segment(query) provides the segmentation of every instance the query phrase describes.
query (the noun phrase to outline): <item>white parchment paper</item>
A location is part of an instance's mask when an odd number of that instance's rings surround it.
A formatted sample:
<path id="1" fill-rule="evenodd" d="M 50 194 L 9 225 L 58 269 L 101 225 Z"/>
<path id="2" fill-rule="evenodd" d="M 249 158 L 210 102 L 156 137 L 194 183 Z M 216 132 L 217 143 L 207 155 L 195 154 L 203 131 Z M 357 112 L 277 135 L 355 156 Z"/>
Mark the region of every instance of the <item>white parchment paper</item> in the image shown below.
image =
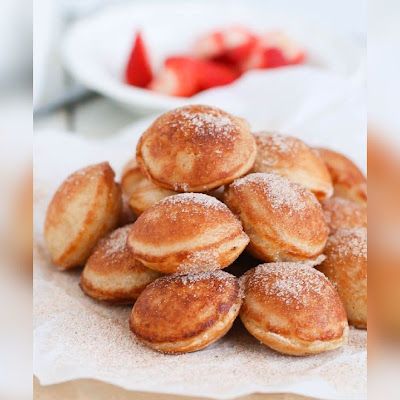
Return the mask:
<path id="1" fill-rule="evenodd" d="M 126 160 L 133 155 L 138 137 L 151 119 L 131 125 L 120 134 L 105 140 L 88 140 L 74 134 L 51 131 L 37 133 L 35 138 L 34 205 L 35 210 L 34 301 L 34 373 L 44 385 L 82 378 L 92 378 L 108 382 L 130 390 L 169 393 L 226 399 L 256 392 L 281 392 L 302 394 L 324 399 L 341 399 L 346 400 L 366 398 L 366 331 L 351 329 L 349 344 L 338 350 L 312 357 L 298 358 L 281 355 L 266 348 L 248 334 L 240 323 L 235 324 L 226 337 L 203 351 L 175 356 L 162 355 L 144 347 L 136 341 L 129 331 L 128 322 L 131 307 L 108 306 L 98 303 L 83 295 L 78 285 L 80 271 L 59 272 L 50 263 L 43 244 L 42 229 L 46 207 L 55 189 L 68 174 L 76 169 L 91 163 L 108 160 L 118 174 Z M 357 85 L 301 68 L 296 73 L 289 71 L 275 75 L 276 86 L 272 92 L 262 93 L 263 79 L 273 79 L 273 75 L 254 75 L 241 81 L 235 87 L 218 89 L 211 93 L 200 95 L 194 102 L 214 104 L 248 118 L 254 129 L 277 129 L 301 137 L 313 145 L 325 145 L 345 152 L 365 169 L 365 115 L 364 92 L 362 85 Z M 288 100 L 284 102 L 283 92 Z"/>

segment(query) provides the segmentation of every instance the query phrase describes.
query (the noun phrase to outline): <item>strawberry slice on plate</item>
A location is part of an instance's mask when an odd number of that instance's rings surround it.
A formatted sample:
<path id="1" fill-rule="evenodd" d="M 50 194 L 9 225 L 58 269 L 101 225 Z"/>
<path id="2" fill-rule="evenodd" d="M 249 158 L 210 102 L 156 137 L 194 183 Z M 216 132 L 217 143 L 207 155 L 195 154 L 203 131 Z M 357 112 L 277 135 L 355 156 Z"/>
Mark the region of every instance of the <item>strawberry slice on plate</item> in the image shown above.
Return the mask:
<path id="1" fill-rule="evenodd" d="M 131 51 L 125 71 L 125 81 L 129 84 L 135 86 L 144 88 L 148 86 L 151 81 L 152 81 L 153 77 L 151 66 L 149 59 L 147 50 L 144 41 L 140 32 L 137 32 L 135 37 L 134 44 Z"/>
<path id="2" fill-rule="evenodd" d="M 264 50 L 264 68 L 271 68 L 289 65 L 293 65 L 303 63 L 305 59 L 305 52 L 297 43 L 282 32 L 269 32 L 264 37 L 262 42 Z"/>
<path id="3" fill-rule="evenodd" d="M 198 76 L 199 86 L 201 90 L 205 90 L 214 87 L 226 85 L 236 80 L 240 76 L 240 72 L 236 69 L 224 64 L 218 62 L 205 60 L 198 60 Z"/>
<path id="4" fill-rule="evenodd" d="M 170 57 L 165 60 L 163 68 L 161 70 L 150 84 L 149 88 L 157 92 L 173 96 L 185 97 L 189 97 L 195 94 L 200 90 L 198 78 L 198 60 L 190 57 L 182 56 L 176 56 L 174 57 Z"/>
<path id="5" fill-rule="evenodd" d="M 187 56 L 170 57 L 165 60 L 163 68 L 150 85 L 149 88 L 158 92 L 174 96 L 189 97 L 200 91 L 214 87 L 229 84 L 239 77 L 240 73 L 232 67 L 213 61 L 199 59 Z"/>
<path id="6" fill-rule="evenodd" d="M 257 69 L 274 68 L 304 63 L 305 58 L 305 51 L 291 39 L 288 36 L 281 32 L 270 32 L 259 39 L 258 43 L 254 46 L 247 59 L 244 60 L 240 65 L 241 71 L 246 71 L 252 69 Z"/>
<path id="7" fill-rule="evenodd" d="M 210 33 L 200 38 L 195 44 L 195 53 L 201 58 L 212 59 L 218 61 L 236 64 L 246 58 L 257 42 L 257 37 L 252 32 L 245 28 L 240 26 L 227 27 L 227 28 Z"/>

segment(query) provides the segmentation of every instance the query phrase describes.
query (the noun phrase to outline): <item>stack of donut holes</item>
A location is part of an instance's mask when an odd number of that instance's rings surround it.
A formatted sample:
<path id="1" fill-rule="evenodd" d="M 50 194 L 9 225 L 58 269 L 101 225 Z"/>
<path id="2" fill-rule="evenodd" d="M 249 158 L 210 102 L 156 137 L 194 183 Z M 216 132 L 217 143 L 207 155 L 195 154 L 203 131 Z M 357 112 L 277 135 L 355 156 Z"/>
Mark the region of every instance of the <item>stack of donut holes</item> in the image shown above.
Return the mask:
<path id="1" fill-rule="evenodd" d="M 298 138 L 271 132 L 252 133 L 246 121 L 214 107 L 202 105 L 190 105 L 167 112 L 158 117 L 142 135 L 136 149 L 136 156 L 127 162 L 118 183 L 108 162 L 89 166 L 70 175 L 59 187 L 48 207 L 44 230 L 45 240 L 53 262 L 61 271 L 83 266 L 80 283 L 83 292 L 95 300 L 115 304 L 134 304 L 129 323 L 131 331 L 142 344 L 164 353 L 192 352 L 205 348 L 226 334 L 238 315 L 248 332 L 265 345 L 281 353 L 300 356 L 336 349 L 346 343 L 350 325 L 365 329 L 367 325 L 366 177 L 347 157 L 332 150 L 310 147 Z"/>

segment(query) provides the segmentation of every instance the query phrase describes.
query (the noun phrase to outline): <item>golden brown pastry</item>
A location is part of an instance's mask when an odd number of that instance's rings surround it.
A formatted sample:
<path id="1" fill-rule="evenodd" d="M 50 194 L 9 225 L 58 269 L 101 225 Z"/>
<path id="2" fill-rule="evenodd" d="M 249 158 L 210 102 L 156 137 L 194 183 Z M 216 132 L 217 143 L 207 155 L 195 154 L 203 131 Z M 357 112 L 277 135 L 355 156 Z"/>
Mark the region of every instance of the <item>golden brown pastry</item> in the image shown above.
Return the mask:
<path id="1" fill-rule="evenodd" d="M 201 105 L 189 105 L 165 113 L 156 119 L 152 125 L 144 132 L 137 146 L 137 160 L 142 170 L 156 185 L 171 190 L 182 192 L 201 192 L 208 191 L 230 182 L 246 173 L 252 168 L 256 155 L 256 145 L 247 123 L 242 119 L 229 114 L 217 108 Z"/>
<path id="2" fill-rule="evenodd" d="M 241 319 L 246 328 L 250 333 L 264 344 L 281 353 L 299 356 L 319 353 L 337 348 L 346 343 L 348 334 L 348 327 L 345 310 L 337 292 L 334 287 L 324 275 L 306 263 L 283 263 L 263 264 L 247 272 L 241 279 L 245 294 L 240 314 Z"/>
<path id="3" fill-rule="evenodd" d="M 337 229 L 344 228 L 367 227 L 367 209 L 365 205 L 343 198 L 335 196 L 322 202 L 322 205 L 327 223 L 331 233 L 335 232 Z"/>
<path id="4" fill-rule="evenodd" d="M 128 200 L 124 194 L 122 194 L 122 203 L 121 210 L 117 226 L 120 227 L 133 223 L 136 219 L 136 216 L 132 210 L 129 204 Z"/>
<path id="5" fill-rule="evenodd" d="M 328 234 L 328 229 L 321 206 L 314 195 L 303 187 L 276 174 L 268 173 L 253 173 L 237 180 L 229 186 L 224 200 L 228 206 L 241 220 L 245 231 L 251 240 L 248 249 L 255 257 L 265 261 L 293 261 L 313 258 L 322 253 Z"/>
<path id="6" fill-rule="evenodd" d="M 198 193 L 186 193 L 167 197 L 140 215 L 134 224 L 128 238 L 128 243 L 132 248 L 135 258 L 147 267 L 163 273 L 188 272 L 198 272 L 225 268 L 237 258 L 247 245 L 249 240 L 238 220 L 224 204 L 213 197 Z"/>
<path id="7" fill-rule="evenodd" d="M 222 271 L 215 271 L 192 275 L 173 275 L 157 279 L 144 290 L 134 305 L 130 320 L 130 326 L 132 331 L 141 342 L 158 351 L 166 353 L 181 353 L 197 351 L 206 347 L 219 339 L 228 332 L 239 312 L 242 298 L 238 280 L 234 276 Z"/>
<path id="8" fill-rule="evenodd" d="M 325 251 L 326 259 L 318 268 L 321 271 L 333 282 L 337 289 L 346 309 L 349 323 L 359 328 L 367 328 L 367 229 L 362 227 L 361 228 L 343 229 L 338 230 L 328 240 Z"/>
<path id="9" fill-rule="evenodd" d="M 319 148 L 318 151 L 319 154 L 326 164 L 333 182 L 335 196 L 347 198 L 347 199 L 363 203 L 367 202 L 367 182 L 366 178 L 356 165 L 349 159 L 342 154 L 329 149 Z"/>
<path id="10" fill-rule="evenodd" d="M 121 179 L 121 187 L 123 195 L 129 198 L 135 190 L 137 183 L 141 178 L 142 174 L 140 174 L 140 168 L 139 168 L 135 158 L 132 158 L 125 164 L 122 170 Z"/>
<path id="11" fill-rule="evenodd" d="M 136 215 L 139 215 L 146 210 L 159 201 L 171 195 L 177 194 L 177 192 L 162 188 L 156 185 L 146 177 L 141 171 L 135 160 L 133 159 L 125 166 L 121 180 L 121 184 L 124 195 L 127 197 L 129 206 Z"/>
<path id="12" fill-rule="evenodd" d="M 177 192 L 162 188 L 156 185 L 143 174 L 135 160 L 133 159 L 128 162 L 124 168 L 121 181 L 122 190 L 124 195 L 128 200 L 127 201 L 131 210 L 133 211 L 135 215 L 139 215 L 159 201 L 169 196 L 177 194 L 179 193 Z M 222 201 L 224 193 L 224 187 L 219 187 L 206 193 Z"/>
<path id="13" fill-rule="evenodd" d="M 254 172 L 273 172 L 283 176 L 305 187 L 313 192 L 320 200 L 328 198 L 332 195 L 333 189 L 331 177 L 324 162 L 313 149 L 297 138 L 276 133 L 264 132 L 254 133 L 258 149 L 256 160 L 253 169 Z"/>
<path id="14" fill-rule="evenodd" d="M 133 303 L 148 284 L 160 277 L 160 273 L 149 269 L 145 267 L 133 257 L 132 252 L 127 244 L 127 237 L 132 225 L 128 225 L 114 231 L 106 237 L 100 240 L 92 254 L 87 261 L 81 276 L 80 285 L 82 289 L 86 294 L 95 299 L 120 304 L 126 304 Z"/>
<path id="15" fill-rule="evenodd" d="M 116 227 L 121 212 L 121 191 L 119 186 L 114 180 L 115 173 L 107 162 L 103 162 L 78 170 L 67 178 L 57 190 L 48 207 L 45 223 L 44 232 L 46 243 L 54 264 L 63 270 L 84 264 L 99 239 Z"/>

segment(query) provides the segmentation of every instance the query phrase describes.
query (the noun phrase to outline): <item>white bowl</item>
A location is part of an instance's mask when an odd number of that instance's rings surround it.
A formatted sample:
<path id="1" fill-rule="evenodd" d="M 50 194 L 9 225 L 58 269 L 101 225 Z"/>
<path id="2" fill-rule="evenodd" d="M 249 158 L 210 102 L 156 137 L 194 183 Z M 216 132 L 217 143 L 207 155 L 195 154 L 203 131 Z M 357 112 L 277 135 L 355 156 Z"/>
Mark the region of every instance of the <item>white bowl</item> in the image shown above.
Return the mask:
<path id="1" fill-rule="evenodd" d="M 221 1 L 215 2 L 168 1 L 163 3 L 129 4 L 108 7 L 99 13 L 84 19 L 73 25 L 67 33 L 62 48 L 63 58 L 67 68 L 76 79 L 88 87 L 132 109 L 147 111 L 157 111 L 169 109 L 195 100 L 196 96 L 188 99 L 169 96 L 124 84 L 123 73 L 133 41 L 135 32 L 139 29 L 143 32 L 154 66 L 159 66 L 167 55 L 188 53 L 194 40 L 200 34 L 213 29 L 234 24 L 240 24 L 261 33 L 269 30 L 280 29 L 287 33 L 307 49 L 310 66 L 344 76 L 350 77 L 356 74 L 359 68 L 363 50 L 348 38 L 315 26 L 302 18 L 293 18 L 268 8 L 260 3 L 249 6 L 244 2 Z M 275 71 L 292 69 L 300 67 L 286 67 Z M 269 74 L 267 69 L 262 73 Z"/>

